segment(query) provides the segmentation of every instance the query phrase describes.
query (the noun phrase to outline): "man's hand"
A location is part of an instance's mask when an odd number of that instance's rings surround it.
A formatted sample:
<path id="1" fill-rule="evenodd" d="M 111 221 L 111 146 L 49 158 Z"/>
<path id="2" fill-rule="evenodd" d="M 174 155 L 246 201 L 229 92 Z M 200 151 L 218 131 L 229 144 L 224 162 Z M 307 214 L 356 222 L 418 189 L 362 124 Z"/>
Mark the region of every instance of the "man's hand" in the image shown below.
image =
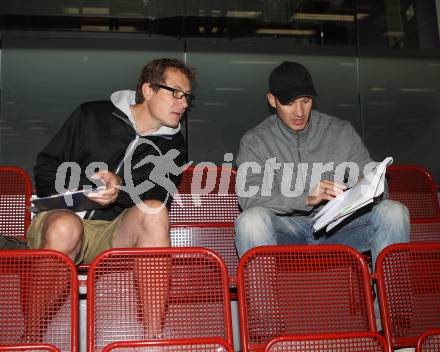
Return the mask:
<path id="1" fill-rule="evenodd" d="M 104 206 L 113 203 L 117 199 L 120 188 L 118 187 L 123 183 L 120 177 L 113 173 L 108 171 L 101 171 L 94 174 L 92 178 L 100 179 L 105 183 L 106 189 L 102 191 L 89 193 L 88 196 L 90 199 Z"/>
<path id="2" fill-rule="evenodd" d="M 317 205 L 323 201 L 331 200 L 340 194 L 344 192 L 347 188 L 345 185 L 331 181 L 327 180 L 321 180 L 319 184 L 311 191 L 309 196 L 306 199 L 306 205 Z"/>

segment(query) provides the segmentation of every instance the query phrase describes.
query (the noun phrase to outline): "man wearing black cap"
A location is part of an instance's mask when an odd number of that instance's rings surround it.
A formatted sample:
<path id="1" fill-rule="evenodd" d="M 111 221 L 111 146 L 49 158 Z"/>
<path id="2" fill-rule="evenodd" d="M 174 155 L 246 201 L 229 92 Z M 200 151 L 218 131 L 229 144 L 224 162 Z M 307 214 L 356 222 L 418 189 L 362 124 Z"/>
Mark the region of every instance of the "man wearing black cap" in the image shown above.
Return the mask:
<path id="1" fill-rule="evenodd" d="M 236 246 L 240 256 L 253 247 L 265 245 L 288 244 L 311 244 L 328 243 L 349 245 L 362 252 L 371 250 L 373 263 L 382 249 L 389 244 L 409 241 L 409 221 L 408 210 L 402 204 L 389 200 L 384 200 L 371 207 L 366 207 L 347 219 L 329 232 L 313 233 L 313 217 L 325 202 L 332 199 L 357 182 L 359 176 L 363 176 L 364 169 L 372 160 L 361 139 L 349 122 L 324 114 L 312 109 L 313 99 L 317 96 L 310 73 L 303 65 L 293 62 L 284 62 L 272 71 L 269 78 L 269 91 L 267 98 L 270 105 L 276 112 L 243 136 L 237 158 L 238 169 L 237 186 L 238 199 L 243 211 L 236 221 Z M 358 173 L 350 171 L 348 175 L 346 164 L 358 169 Z"/>

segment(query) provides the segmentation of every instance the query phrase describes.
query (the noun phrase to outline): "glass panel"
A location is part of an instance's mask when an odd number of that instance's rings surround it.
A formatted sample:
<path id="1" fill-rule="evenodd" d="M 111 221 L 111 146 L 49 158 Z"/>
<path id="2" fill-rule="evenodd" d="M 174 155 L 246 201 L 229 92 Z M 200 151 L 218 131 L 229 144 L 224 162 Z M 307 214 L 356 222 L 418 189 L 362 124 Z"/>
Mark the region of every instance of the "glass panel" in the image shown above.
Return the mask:
<path id="1" fill-rule="evenodd" d="M 439 20 L 440 2 L 432 0 L 392 0 L 375 2 L 374 7 L 372 1 L 362 0 L 359 3 L 360 11 L 371 11 L 372 15 L 364 21 L 359 21 L 359 77 L 364 139 L 373 157 L 377 160 L 389 155 L 394 157 L 394 164 L 415 164 L 425 166 L 433 172 L 436 179 L 440 181 L 440 166 L 434 153 L 440 149 L 440 141 L 438 137 L 440 126 L 438 116 L 440 109 L 439 93 L 440 89 L 440 61 Z"/>
<path id="2" fill-rule="evenodd" d="M 428 166 L 440 180 L 440 165 L 429 151 L 439 150 L 438 127 L 440 50 L 439 29 L 440 0 L 257 0 L 251 1 L 229 0 L 43 0 L 0 1 L 1 59 L 0 162 L 22 166 L 30 172 L 37 151 L 44 145 L 76 105 L 84 101 L 107 98 L 114 89 L 134 88 L 138 72 L 145 62 L 160 56 L 184 57 L 199 73 L 194 110 L 189 115 L 189 160 L 210 160 L 221 163 L 225 151 L 236 154 L 242 134 L 270 114 L 265 99 L 268 74 L 275 65 L 285 60 L 296 60 L 305 64 L 312 72 L 319 95 L 317 106 L 318 110 L 349 120 L 363 136 L 374 158 L 392 155 L 397 163 L 410 163 Z"/>
<path id="3" fill-rule="evenodd" d="M 199 75 L 199 81 L 195 91 L 196 96 L 195 107 L 188 118 L 189 160 L 210 160 L 218 163 L 222 163 L 224 152 L 237 153 L 240 139 L 243 134 L 271 114 L 266 99 L 269 72 L 277 65 L 286 60 L 302 62 L 311 71 L 318 94 L 316 105 L 318 110 L 350 121 L 360 132 L 360 122 L 358 101 L 355 50 L 348 47 L 311 49 L 292 47 L 290 39 L 280 39 L 254 40 L 188 40 L 187 51 L 187 58 L 190 65 L 196 67 Z"/>
<path id="4" fill-rule="evenodd" d="M 128 32 L 143 32 L 182 37 L 221 37 L 225 38 L 254 37 L 288 37 L 295 38 L 298 45 L 355 45 L 355 14 L 352 1 L 347 0 L 343 1 L 266 0 L 250 1 L 224 0 L 209 1 L 195 0 L 115 0 L 99 1 L 95 0 L 69 1 L 55 0 L 39 2 L 27 0 L 12 2 L 0 2 L 0 28 L 7 29 L 45 30 L 49 29 L 85 31 Z"/>
<path id="5" fill-rule="evenodd" d="M 140 71 L 145 64 L 153 58 L 164 57 L 174 57 L 183 59 L 183 45 L 182 41 L 157 37 L 138 36 L 129 40 L 123 35 L 74 35 L 50 33 L 41 34 L 31 33 L 8 33 L 2 37 L 2 84 L 0 138 L 0 164 L 21 166 L 31 174 L 36 155 L 48 142 L 74 109 L 82 102 L 108 99 L 111 93 L 117 90 L 135 89 Z"/>
<path id="6" fill-rule="evenodd" d="M 360 48 L 364 47 L 395 48 L 420 48 L 425 49 L 440 48 L 439 33 L 439 18 L 440 4 L 438 0 L 383 0 L 379 1 L 365 0 L 359 0 L 357 9 L 358 13 L 369 13 L 370 15 L 358 21 L 359 27 L 359 44 Z"/>

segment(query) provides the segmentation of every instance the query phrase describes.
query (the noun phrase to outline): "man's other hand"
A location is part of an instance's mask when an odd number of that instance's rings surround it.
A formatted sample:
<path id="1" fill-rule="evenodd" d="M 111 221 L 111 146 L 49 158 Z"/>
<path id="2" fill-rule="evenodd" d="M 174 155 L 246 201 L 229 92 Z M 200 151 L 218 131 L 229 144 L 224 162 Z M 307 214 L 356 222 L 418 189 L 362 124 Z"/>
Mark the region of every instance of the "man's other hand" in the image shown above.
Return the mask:
<path id="1" fill-rule="evenodd" d="M 95 202 L 104 206 L 113 203 L 117 199 L 120 188 L 122 181 L 120 177 L 113 173 L 108 171 L 101 171 L 94 174 L 92 178 L 99 179 L 104 183 L 105 183 L 106 189 L 102 191 L 88 193 L 88 197 Z"/>
<path id="2" fill-rule="evenodd" d="M 309 195 L 306 199 L 306 205 L 317 205 L 324 201 L 328 201 L 334 199 L 338 195 L 344 192 L 348 187 L 343 184 L 327 180 L 321 180 L 317 186 L 313 189 L 311 191 Z"/>

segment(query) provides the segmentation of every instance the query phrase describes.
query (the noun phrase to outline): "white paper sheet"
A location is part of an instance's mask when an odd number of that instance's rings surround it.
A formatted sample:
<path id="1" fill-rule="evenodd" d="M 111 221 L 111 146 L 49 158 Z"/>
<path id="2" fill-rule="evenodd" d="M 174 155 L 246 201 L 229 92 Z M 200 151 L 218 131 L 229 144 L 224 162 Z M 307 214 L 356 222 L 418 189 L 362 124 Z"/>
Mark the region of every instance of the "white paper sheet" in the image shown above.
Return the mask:
<path id="1" fill-rule="evenodd" d="M 384 184 L 386 167 L 391 164 L 393 160 L 391 157 L 387 157 L 373 169 L 370 173 L 360 180 L 355 186 L 339 195 L 325 205 L 314 217 L 315 222 L 313 226 L 315 232 L 327 226 L 327 231 L 328 231 L 359 209 L 370 203 L 384 192 Z"/>

